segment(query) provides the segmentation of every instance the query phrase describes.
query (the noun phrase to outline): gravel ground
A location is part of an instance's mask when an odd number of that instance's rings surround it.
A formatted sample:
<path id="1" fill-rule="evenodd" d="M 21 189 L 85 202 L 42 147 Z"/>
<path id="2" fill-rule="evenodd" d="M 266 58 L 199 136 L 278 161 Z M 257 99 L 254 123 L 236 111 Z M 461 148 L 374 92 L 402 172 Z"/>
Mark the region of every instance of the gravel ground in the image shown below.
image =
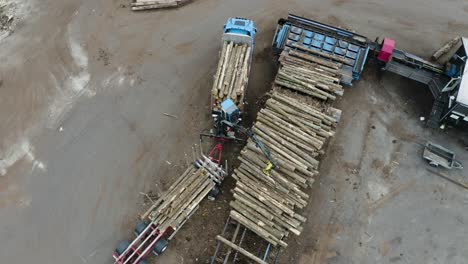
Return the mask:
<path id="1" fill-rule="evenodd" d="M 112 263 L 111 254 L 119 240 L 130 237 L 136 219 L 143 209 L 144 198 L 139 192 L 160 193 L 172 183 L 185 165 L 184 151 L 188 153 L 191 145 L 198 142 L 198 132 L 210 126 L 208 103 L 212 76 L 216 66 L 223 24 L 229 16 L 243 16 L 254 19 L 259 29 L 249 87 L 250 119 L 254 116 L 257 100 L 270 86 L 276 68 L 269 49 L 277 19 L 291 12 L 355 30 L 370 37 L 389 36 L 396 39 L 398 47 L 425 57 L 455 34 L 468 35 L 466 16 L 468 7 L 464 1 L 441 2 L 436 0 L 386 1 L 352 0 L 348 1 L 200 0 L 178 9 L 137 13 L 130 12 L 127 0 L 30 0 L 3 7 L 0 15 L 13 11 L 14 32 L 0 41 L 0 158 L 0 237 L 0 255 L 5 263 Z M 460 151 L 452 141 L 445 142 L 446 136 L 424 130 L 416 120 L 426 110 L 413 107 L 421 96 L 413 94 L 412 103 L 405 100 L 415 85 L 396 78 L 373 78 L 380 73 L 368 71 L 369 76 L 349 90 L 340 104 L 346 114 L 341 131 L 330 145 L 330 154 L 323 166 L 321 185 L 317 184 L 309 211 L 309 224 L 303 235 L 285 253 L 280 263 L 311 263 L 311 257 L 319 256 L 317 263 L 458 263 L 465 257 L 460 246 L 466 244 L 463 223 L 467 218 L 459 208 L 466 207 L 464 194 L 437 178 L 416 170 L 418 147 L 408 143 L 432 137 Z M 226 218 L 229 179 L 221 199 L 214 203 L 204 203 L 200 211 L 177 236 L 167 254 L 159 259 L 159 263 L 202 263 L 208 260 L 214 246 L 213 238 L 220 232 Z M 386 206 L 377 206 L 371 214 L 366 213 L 368 204 L 378 202 L 380 194 L 398 193 Z M 418 211 L 407 200 L 423 203 L 427 211 Z M 347 177 L 358 185 L 358 192 L 348 188 Z M 396 179 L 392 182 L 384 182 L 387 174 Z M 402 218 L 409 212 L 416 212 L 412 218 Z M 177 115 L 177 119 L 166 117 L 162 113 Z M 230 146 L 231 156 L 238 147 Z M 401 165 L 392 168 L 394 159 Z M 437 198 L 441 209 L 432 201 Z M 11 1 L 0 0 L 0 6 Z M 359 174 L 348 174 L 357 169 Z"/>

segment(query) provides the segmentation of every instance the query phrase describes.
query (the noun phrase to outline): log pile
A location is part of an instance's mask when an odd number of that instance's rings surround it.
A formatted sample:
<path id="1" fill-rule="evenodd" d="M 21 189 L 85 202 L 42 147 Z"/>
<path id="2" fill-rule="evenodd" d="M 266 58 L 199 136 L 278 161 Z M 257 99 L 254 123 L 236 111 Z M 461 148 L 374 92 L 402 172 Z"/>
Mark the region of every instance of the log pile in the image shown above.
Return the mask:
<path id="1" fill-rule="evenodd" d="M 328 106 L 324 108 L 306 103 L 298 98 L 288 95 L 283 91 L 273 91 L 266 102 L 266 106 L 261 110 L 253 127 L 254 134 L 270 151 L 273 158 L 278 164 L 278 168 L 272 170 L 266 174 L 263 170 L 269 161 L 250 139 L 241 152 L 239 159 L 242 164 L 234 171 L 233 176 L 236 180 L 236 185 L 232 192 L 234 199 L 230 204 L 232 208 L 230 217 L 275 246 L 287 247 L 287 243 L 283 240 L 290 234 L 300 235 L 306 218 L 296 211 L 306 207 L 309 197 L 305 190 L 312 185 L 318 173 L 319 157 L 323 152 L 323 148 L 327 139 L 334 135 L 334 130 L 339 120 L 334 113 L 339 111 Z"/>
<path id="2" fill-rule="evenodd" d="M 194 165 L 189 166 L 185 171 L 158 200 L 154 202 L 150 209 L 140 218 L 145 219 L 147 218 L 158 225 L 163 230 L 170 227 L 176 230 L 185 222 L 198 207 L 200 203 L 216 185 L 221 183 L 226 173 L 217 164 L 213 162 L 206 156 L 203 156 L 196 161 Z"/>
<path id="3" fill-rule="evenodd" d="M 237 44 L 231 41 L 224 41 L 217 69 L 214 77 L 213 88 L 212 86 L 213 109 L 219 109 L 221 102 L 228 98 L 232 99 L 242 112 L 245 92 L 248 80 L 248 76 L 250 69 L 250 65 L 251 47 L 246 44 Z"/>
<path id="4" fill-rule="evenodd" d="M 335 100 L 337 96 L 343 95 L 343 87 L 339 84 L 341 79 L 340 70 L 343 64 L 339 62 L 334 62 L 293 50 L 289 50 L 287 51 L 283 51 L 279 59 L 281 66 L 276 77 L 275 82 L 276 85 L 302 93 L 323 101 L 331 101 Z"/>
<path id="5" fill-rule="evenodd" d="M 136 11 L 140 11 L 154 9 L 160 9 L 165 8 L 178 7 L 187 3 L 191 1 L 192 0 L 134 0 L 131 4 L 131 10 Z"/>

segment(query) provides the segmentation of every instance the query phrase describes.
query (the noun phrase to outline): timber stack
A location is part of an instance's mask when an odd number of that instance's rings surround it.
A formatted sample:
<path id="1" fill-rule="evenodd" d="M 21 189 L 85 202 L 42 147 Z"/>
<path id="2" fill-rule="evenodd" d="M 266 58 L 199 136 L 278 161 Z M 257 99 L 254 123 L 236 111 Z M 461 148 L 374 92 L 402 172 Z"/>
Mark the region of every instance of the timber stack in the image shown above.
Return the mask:
<path id="1" fill-rule="evenodd" d="M 306 207 L 309 197 L 305 190 L 314 183 L 314 178 L 318 175 L 319 157 L 327 139 L 334 135 L 334 129 L 338 123 L 338 119 L 323 109 L 310 105 L 278 91 L 274 91 L 266 102 L 266 107 L 260 111 L 253 129 L 256 136 L 270 150 L 272 157 L 278 164 L 278 168 L 271 170 L 268 176 L 263 170 L 267 165 L 269 161 L 250 139 L 246 146 L 241 152 L 239 159 L 242 164 L 234 171 L 233 176 L 237 181 L 233 193 L 234 199 L 230 204 L 232 208 L 229 216 L 248 228 L 274 246 L 288 246 L 284 240 L 290 233 L 298 235 L 302 232 L 302 225 L 307 219 L 296 211 Z"/>
<path id="2" fill-rule="evenodd" d="M 340 73 L 341 63 L 323 59 L 315 56 L 310 55 L 294 50 L 286 50 L 281 53 L 279 61 L 281 66 L 275 80 L 275 84 L 284 88 L 290 89 L 313 97 L 322 101 L 331 101 L 335 100 L 337 96 L 343 96 L 343 88 L 340 84 L 341 77 Z"/>
<path id="3" fill-rule="evenodd" d="M 185 171 L 157 201 L 156 200 L 148 211 L 141 217 L 143 220 L 148 218 L 151 222 L 156 223 L 164 230 L 170 226 L 174 231 L 181 227 L 187 218 L 189 218 L 198 207 L 200 203 L 216 185 L 220 185 L 227 173 L 209 158 L 203 155 L 194 164 L 189 166 Z"/>
<path id="4" fill-rule="evenodd" d="M 213 109 L 220 109 L 221 102 L 227 99 L 233 100 L 240 110 L 243 111 L 243 103 L 249 75 L 251 54 L 252 53 L 251 46 L 245 43 L 241 43 L 237 44 L 232 41 L 224 41 L 217 69 L 214 78 L 212 90 L 212 97 Z"/>
<path id="5" fill-rule="evenodd" d="M 134 0 L 131 4 L 131 10 L 136 11 L 140 11 L 154 9 L 170 8 L 174 7 L 178 7 L 187 3 L 191 1 L 192 0 Z"/>
<path id="6" fill-rule="evenodd" d="M 328 139 L 333 137 L 341 116 L 341 110 L 332 107 L 331 103 L 339 96 L 343 95 L 343 87 L 339 84 L 341 63 L 315 57 L 293 50 L 282 52 L 280 59 L 280 67 L 268 100 L 258 114 L 252 129 L 255 135 L 268 149 L 277 166 L 271 170 L 267 169 L 271 162 L 250 138 L 239 156 L 240 166 L 232 172 L 237 184 L 233 190 L 233 199 L 230 203 L 230 218 L 242 225 L 275 247 L 283 248 L 287 246 L 286 238 L 291 234 L 300 235 L 307 218 L 299 212 L 307 205 L 309 198 L 308 192 L 318 174 L 320 160 L 324 155 L 324 147 Z M 217 240 L 256 262 L 265 263 L 238 246 L 229 244 L 226 238 L 218 235 Z M 236 240 L 236 234 L 231 241 Z"/>

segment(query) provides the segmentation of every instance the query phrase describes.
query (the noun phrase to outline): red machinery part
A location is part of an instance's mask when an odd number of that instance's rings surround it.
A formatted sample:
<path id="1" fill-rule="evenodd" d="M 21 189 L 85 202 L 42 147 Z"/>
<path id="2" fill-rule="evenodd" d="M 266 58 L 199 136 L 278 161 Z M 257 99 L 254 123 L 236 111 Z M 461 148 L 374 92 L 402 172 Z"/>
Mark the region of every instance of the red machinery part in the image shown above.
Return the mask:
<path id="1" fill-rule="evenodd" d="M 392 55 L 395 48 L 396 43 L 395 40 L 388 38 L 384 38 L 381 49 L 378 55 L 377 59 L 381 61 L 386 63 L 390 61 Z"/>
<path id="2" fill-rule="evenodd" d="M 214 148 L 209 152 L 208 156 L 211 160 L 219 165 L 221 165 L 222 154 L 223 148 L 222 143 L 217 143 Z"/>

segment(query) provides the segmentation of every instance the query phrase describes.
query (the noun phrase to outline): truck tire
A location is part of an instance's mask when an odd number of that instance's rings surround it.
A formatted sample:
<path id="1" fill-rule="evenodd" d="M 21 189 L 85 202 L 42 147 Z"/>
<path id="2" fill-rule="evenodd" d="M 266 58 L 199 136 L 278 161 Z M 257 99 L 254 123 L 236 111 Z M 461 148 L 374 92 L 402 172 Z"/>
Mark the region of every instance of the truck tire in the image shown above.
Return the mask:
<path id="1" fill-rule="evenodd" d="M 115 253 L 119 256 L 129 247 L 130 243 L 129 241 L 125 240 L 121 242 L 120 242 L 116 249 L 115 248 Z"/>
<path id="2" fill-rule="evenodd" d="M 156 242 L 156 243 L 154 247 L 153 248 L 153 253 L 158 256 L 162 254 L 167 249 L 168 245 L 168 241 L 165 239 L 163 238 Z"/>
<path id="3" fill-rule="evenodd" d="M 145 221 L 141 221 L 136 224 L 134 231 L 135 235 L 138 236 L 145 230 L 149 223 L 149 220 L 143 220 Z"/>

